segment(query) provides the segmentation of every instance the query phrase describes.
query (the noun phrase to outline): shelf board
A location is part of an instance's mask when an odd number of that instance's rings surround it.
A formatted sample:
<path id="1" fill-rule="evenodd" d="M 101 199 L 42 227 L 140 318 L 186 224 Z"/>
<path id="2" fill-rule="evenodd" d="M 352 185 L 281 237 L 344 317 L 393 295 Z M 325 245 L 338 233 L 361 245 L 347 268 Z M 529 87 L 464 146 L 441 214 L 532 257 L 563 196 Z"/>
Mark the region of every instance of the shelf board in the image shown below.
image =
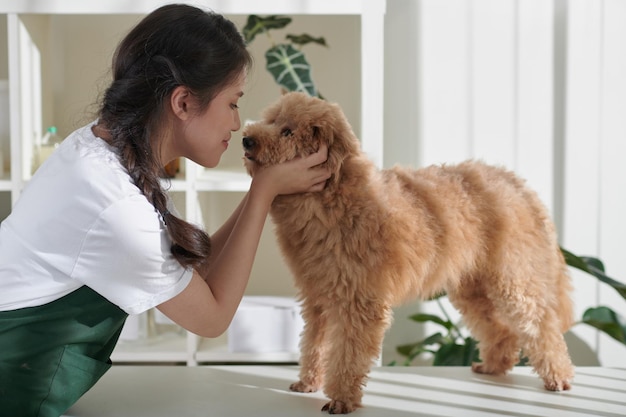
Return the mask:
<path id="1" fill-rule="evenodd" d="M 171 192 L 183 192 L 188 190 L 188 186 L 183 176 L 177 176 L 177 177 L 170 179 L 161 179 L 161 184 L 164 190 Z"/>
<path id="2" fill-rule="evenodd" d="M 5 177 L 1 177 L 0 180 L 0 192 L 12 191 L 15 187 L 13 183 L 8 179 L 4 179 L 8 177 L 5 174 Z"/>
<path id="3" fill-rule="evenodd" d="M 198 191 L 239 191 L 244 192 L 248 191 L 251 183 L 251 179 L 248 174 L 240 170 L 240 171 L 227 169 L 223 170 L 215 169 L 201 169 L 198 173 L 197 179 L 195 183 L 195 189 Z"/>
<path id="4" fill-rule="evenodd" d="M 299 359 L 299 353 L 289 352 L 269 352 L 253 353 L 233 352 L 229 351 L 228 346 L 219 340 L 217 341 L 210 339 L 202 339 L 199 344 L 195 358 L 198 363 L 288 363 L 297 364 Z"/>
<path id="5" fill-rule="evenodd" d="M 111 358 L 113 362 L 187 362 L 189 355 L 187 351 L 187 334 L 167 333 L 162 335 L 141 340 L 131 341 L 120 340 L 114 350 Z"/>

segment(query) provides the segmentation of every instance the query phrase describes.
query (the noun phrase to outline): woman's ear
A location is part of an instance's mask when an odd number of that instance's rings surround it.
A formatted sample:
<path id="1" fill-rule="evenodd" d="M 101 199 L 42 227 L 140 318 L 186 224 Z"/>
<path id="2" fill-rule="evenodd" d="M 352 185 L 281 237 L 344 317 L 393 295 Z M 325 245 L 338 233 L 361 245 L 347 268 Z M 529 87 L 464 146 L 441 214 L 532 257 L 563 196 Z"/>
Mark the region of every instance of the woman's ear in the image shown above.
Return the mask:
<path id="1" fill-rule="evenodd" d="M 192 104 L 193 96 L 187 87 L 183 86 L 177 86 L 172 92 L 170 98 L 170 104 L 172 112 L 177 117 L 182 120 L 187 120 L 191 115 Z"/>

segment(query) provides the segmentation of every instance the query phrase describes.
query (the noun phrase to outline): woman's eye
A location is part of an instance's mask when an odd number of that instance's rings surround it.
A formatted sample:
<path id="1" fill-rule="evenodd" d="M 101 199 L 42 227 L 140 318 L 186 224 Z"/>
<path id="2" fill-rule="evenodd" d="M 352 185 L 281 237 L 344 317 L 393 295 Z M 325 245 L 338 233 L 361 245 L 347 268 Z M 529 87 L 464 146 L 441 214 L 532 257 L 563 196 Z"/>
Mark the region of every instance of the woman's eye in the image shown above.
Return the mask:
<path id="1" fill-rule="evenodd" d="M 291 129 L 287 128 L 285 128 L 281 131 L 281 135 L 284 137 L 293 135 Z"/>
<path id="2" fill-rule="evenodd" d="M 232 105 L 231 103 L 231 108 L 235 110 L 240 108 L 239 107 L 238 105 L 233 103 Z"/>

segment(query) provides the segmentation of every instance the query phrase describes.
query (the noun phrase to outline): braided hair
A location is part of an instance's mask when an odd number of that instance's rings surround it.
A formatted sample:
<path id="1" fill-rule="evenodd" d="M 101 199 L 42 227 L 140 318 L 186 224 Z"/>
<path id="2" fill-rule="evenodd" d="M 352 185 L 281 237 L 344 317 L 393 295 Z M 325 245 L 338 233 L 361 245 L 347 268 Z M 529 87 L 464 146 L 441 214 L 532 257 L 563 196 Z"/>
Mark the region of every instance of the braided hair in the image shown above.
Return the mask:
<path id="1" fill-rule="evenodd" d="M 163 119 L 165 107 L 174 89 L 179 86 L 186 86 L 198 101 L 200 110 L 205 110 L 213 98 L 251 65 L 252 60 L 242 37 L 233 23 L 221 15 L 187 5 L 175 4 L 158 8 L 140 21 L 119 44 L 114 54 L 112 67 L 113 79 L 103 96 L 99 112 L 99 123 L 107 129 L 110 136 L 108 140 L 134 183 L 149 201 L 162 216 L 172 241 L 171 253 L 185 267 L 199 267 L 210 255 L 210 238 L 204 230 L 181 219 L 170 213 L 167 207 L 167 196 L 160 180 L 163 169 L 160 159 L 158 141 L 154 138 Z"/>

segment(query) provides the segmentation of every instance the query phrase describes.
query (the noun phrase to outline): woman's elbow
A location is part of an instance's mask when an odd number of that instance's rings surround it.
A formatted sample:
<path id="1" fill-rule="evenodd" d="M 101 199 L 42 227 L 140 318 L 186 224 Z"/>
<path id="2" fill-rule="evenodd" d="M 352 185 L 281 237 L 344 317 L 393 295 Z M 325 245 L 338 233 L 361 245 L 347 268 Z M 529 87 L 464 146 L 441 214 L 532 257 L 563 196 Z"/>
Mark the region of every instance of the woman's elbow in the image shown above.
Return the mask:
<path id="1" fill-rule="evenodd" d="M 213 320 L 208 322 L 201 326 L 196 327 L 187 329 L 189 331 L 199 336 L 207 338 L 216 338 L 224 334 L 227 330 L 230 324 L 230 320 Z"/>

